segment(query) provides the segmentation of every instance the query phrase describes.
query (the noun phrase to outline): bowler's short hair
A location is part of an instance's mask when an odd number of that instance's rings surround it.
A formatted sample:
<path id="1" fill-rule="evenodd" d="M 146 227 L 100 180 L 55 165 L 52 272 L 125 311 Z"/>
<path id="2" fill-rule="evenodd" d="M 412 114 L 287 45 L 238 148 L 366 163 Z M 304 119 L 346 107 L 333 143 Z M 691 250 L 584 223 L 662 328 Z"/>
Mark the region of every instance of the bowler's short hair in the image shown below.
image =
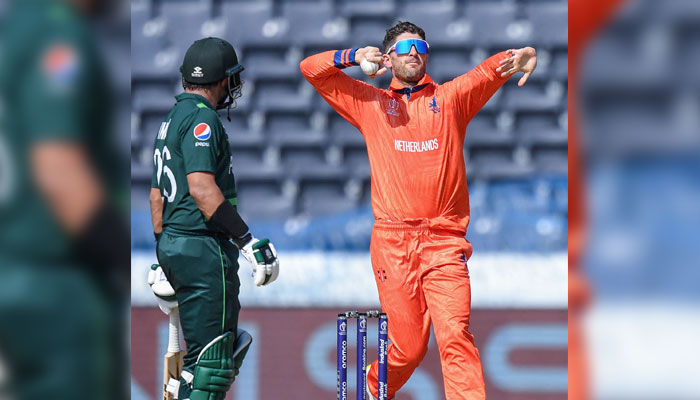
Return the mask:
<path id="1" fill-rule="evenodd" d="M 387 30 L 382 44 L 384 53 L 387 53 L 389 49 L 395 42 L 396 38 L 400 35 L 404 33 L 411 33 L 419 35 L 424 41 L 426 38 L 424 30 L 419 27 L 411 22 L 403 21 L 398 21 L 394 26 Z"/>

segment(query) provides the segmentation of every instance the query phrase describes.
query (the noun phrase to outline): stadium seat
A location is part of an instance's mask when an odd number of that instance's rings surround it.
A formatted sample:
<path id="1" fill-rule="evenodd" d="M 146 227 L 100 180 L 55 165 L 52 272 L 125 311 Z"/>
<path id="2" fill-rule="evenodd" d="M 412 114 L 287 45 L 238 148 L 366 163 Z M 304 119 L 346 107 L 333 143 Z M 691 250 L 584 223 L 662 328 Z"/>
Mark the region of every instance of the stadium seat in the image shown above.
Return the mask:
<path id="1" fill-rule="evenodd" d="M 469 2 L 465 8 L 465 17 L 469 23 L 469 35 L 468 42 L 474 45 L 482 47 L 494 47 L 505 48 L 521 43 L 526 37 L 517 35 L 509 31 L 509 30 L 516 21 L 517 6 L 513 3 L 509 2 L 496 1 L 498 2 Z"/>
<path id="2" fill-rule="evenodd" d="M 356 47 L 374 46 L 381 47 L 382 42 L 387 30 L 396 22 L 390 17 L 371 15 L 354 15 L 349 18 L 350 22 L 350 34 L 351 46 Z M 369 10 L 373 10 L 371 4 Z"/>
<path id="3" fill-rule="evenodd" d="M 558 120 L 560 114 L 553 112 L 541 112 L 539 113 L 529 112 L 518 113 L 516 125 L 517 135 L 517 141 L 530 145 L 546 145 L 567 144 L 568 136 L 566 130 L 562 129 Z"/>
<path id="4" fill-rule="evenodd" d="M 273 5 L 271 1 L 267 0 L 260 0 L 256 1 L 224 1 L 221 5 L 221 15 L 225 23 L 225 37 L 230 39 L 236 48 L 241 47 L 272 44 L 273 45 L 283 43 L 286 39 L 287 29 L 284 24 L 277 20 L 273 19 Z"/>
<path id="5" fill-rule="evenodd" d="M 167 36 L 171 44 L 179 50 L 182 56 L 194 41 L 203 37 L 202 27 L 205 21 L 209 20 L 212 16 L 212 4 L 210 0 L 169 0 L 161 3 L 159 15 L 165 19 Z"/>
<path id="6" fill-rule="evenodd" d="M 329 116 L 329 136 L 331 143 L 342 146 L 347 145 L 364 145 L 365 141 L 360 131 L 348 122 L 342 117 L 334 111 L 330 111 Z"/>
<path id="7" fill-rule="evenodd" d="M 176 102 L 174 97 L 173 86 L 167 82 L 156 82 L 149 83 L 145 82 L 134 83 L 132 86 L 132 101 L 133 109 L 140 112 L 155 111 L 168 111 Z"/>
<path id="8" fill-rule="evenodd" d="M 534 147 L 532 151 L 533 165 L 539 171 L 543 173 L 563 174 L 564 176 L 568 171 L 568 148 L 564 145 L 557 146 L 540 146 Z"/>
<path id="9" fill-rule="evenodd" d="M 288 47 L 266 47 L 264 48 L 256 48 L 248 49 L 241 58 L 241 62 L 245 67 L 244 74 L 247 80 L 260 81 L 265 81 L 271 79 L 285 79 L 292 80 L 299 79 L 299 71 L 298 62 L 291 62 L 287 59 L 288 55 Z"/>
<path id="10" fill-rule="evenodd" d="M 427 69 L 429 75 L 438 83 L 446 83 L 461 75 L 465 74 L 475 66 L 472 62 L 471 55 L 467 48 L 463 47 L 444 47 L 432 46 Z"/>
<path id="11" fill-rule="evenodd" d="M 369 179 L 370 175 L 370 166 L 366 147 L 364 145 L 360 146 L 346 146 L 343 151 L 344 153 L 343 158 L 346 169 L 352 177 L 362 180 Z"/>
<path id="12" fill-rule="evenodd" d="M 486 146 L 512 143 L 513 137 L 511 133 L 497 127 L 494 114 L 484 112 L 476 115 L 470 122 L 467 127 L 465 139 L 465 145 L 470 148 L 473 147 L 478 147 L 482 145 Z"/>
<path id="13" fill-rule="evenodd" d="M 339 6 L 339 15 L 340 15 L 350 18 L 382 18 L 392 20 L 396 11 L 396 5 L 394 0 L 342 0 Z M 384 29 L 388 29 L 391 25 L 387 25 Z"/>
<path id="14" fill-rule="evenodd" d="M 464 21 L 457 21 L 458 11 L 454 2 L 448 1 L 440 1 L 438 2 L 416 2 L 404 3 L 397 19 L 414 23 L 423 29 L 426 33 L 426 38 L 431 46 L 431 50 L 437 46 L 458 46 L 464 43 L 468 35 Z M 431 56 L 436 53 L 432 52 Z"/>
<path id="15" fill-rule="evenodd" d="M 504 92 L 504 108 L 513 111 L 555 111 L 562 105 L 562 99 L 566 100 L 563 84 L 559 83 L 542 82 L 528 81 L 526 85 L 518 88 L 517 83 L 517 76 L 507 83 L 502 89 Z"/>
<path id="16" fill-rule="evenodd" d="M 293 43 L 297 46 L 321 46 L 327 49 L 336 48 L 341 48 L 340 43 L 347 38 L 347 24 L 339 20 L 334 13 L 332 1 L 304 1 L 302 2 L 282 2 L 282 15 L 286 20 L 289 25 L 289 31 L 292 36 Z"/>
<path id="17" fill-rule="evenodd" d="M 566 2 L 560 2 L 547 2 L 526 4 L 525 11 L 526 18 L 531 22 L 533 29 L 533 38 L 538 43 L 548 46 L 559 46 L 563 47 L 567 46 L 568 38 L 568 7 Z"/>
<path id="18" fill-rule="evenodd" d="M 348 199 L 344 192 L 344 184 L 340 181 L 313 181 L 302 183 L 300 197 L 300 210 L 302 214 L 308 215 L 314 217 L 323 216 L 351 210 L 356 206 L 356 202 Z"/>
<path id="19" fill-rule="evenodd" d="M 270 110 L 277 111 L 285 111 L 290 112 L 294 111 L 301 112 L 308 112 L 311 101 L 311 95 L 308 96 L 299 90 L 300 80 L 296 79 L 283 79 L 276 80 L 269 79 L 258 83 L 255 93 L 255 101 L 254 106 L 257 111 L 265 112 Z"/>
<path id="20" fill-rule="evenodd" d="M 564 48 L 554 49 L 551 54 L 550 69 L 553 78 L 555 79 L 564 80 L 568 78 L 568 50 L 565 46 Z"/>
<path id="21" fill-rule="evenodd" d="M 273 179 L 259 179 L 255 181 L 244 181 L 237 185 L 238 201 L 238 210 L 246 221 L 274 221 L 280 223 L 291 217 L 295 214 L 295 207 L 294 200 L 282 195 L 280 182 Z"/>

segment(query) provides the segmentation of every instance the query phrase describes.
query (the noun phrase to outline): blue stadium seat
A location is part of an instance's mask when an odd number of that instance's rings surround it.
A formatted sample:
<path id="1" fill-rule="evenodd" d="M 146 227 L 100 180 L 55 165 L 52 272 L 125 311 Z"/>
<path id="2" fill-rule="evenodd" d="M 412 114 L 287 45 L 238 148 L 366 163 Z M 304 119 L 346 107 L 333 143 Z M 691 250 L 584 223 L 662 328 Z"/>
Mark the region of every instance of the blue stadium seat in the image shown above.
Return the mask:
<path id="1" fill-rule="evenodd" d="M 287 47 L 268 47 L 264 48 L 256 48 L 246 51 L 241 58 L 241 62 L 245 67 L 244 75 L 247 80 L 264 81 L 270 79 L 285 79 L 292 80 L 300 78 L 298 63 L 289 63 L 286 57 Z"/>
<path id="2" fill-rule="evenodd" d="M 344 155 L 343 157 L 346 168 L 352 177 L 357 178 L 362 180 L 369 179 L 370 175 L 370 166 L 366 147 L 364 146 L 349 146 L 344 149 Z"/>
<path id="3" fill-rule="evenodd" d="M 240 110 L 236 110 L 231 113 L 231 122 L 228 121 L 226 117 L 222 117 L 221 120 L 226 130 L 229 140 L 229 142 L 234 152 L 236 148 L 253 146 L 254 147 L 262 147 L 266 144 L 266 140 L 264 136 L 261 132 L 249 129 L 247 122 L 247 114 L 239 111 Z"/>
<path id="4" fill-rule="evenodd" d="M 132 46 L 131 50 L 132 74 L 132 79 L 159 79 L 166 77 L 171 79 L 181 62 L 172 51 L 167 51 L 167 42 L 165 34 L 166 21 L 161 18 L 150 18 L 149 12 L 136 9 L 135 19 L 131 25 L 131 38 Z"/>
<path id="5" fill-rule="evenodd" d="M 304 214 L 314 217 L 328 215 L 351 210 L 356 206 L 356 202 L 345 197 L 343 181 L 314 181 L 312 182 L 307 182 L 301 185 L 300 202 L 300 211 Z"/>
<path id="6" fill-rule="evenodd" d="M 132 105 L 134 110 L 139 111 L 167 111 L 176 103 L 173 87 L 169 82 L 156 82 L 148 83 L 145 82 L 141 83 L 134 83 L 132 86 Z"/>
<path id="7" fill-rule="evenodd" d="M 467 33 L 463 29 L 459 29 L 460 25 L 456 20 L 458 16 L 458 11 L 455 3 L 450 1 L 428 2 L 418 2 L 404 3 L 399 14 L 397 19 L 414 23 L 420 27 L 425 31 L 427 40 L 431 46 L 431 50 L 437 46 L 458 46 L 464 43 L 467 37 Z"/>
<path id="8" fill-rule="evenodd" d="M 563 129 L 558 122 L 559 114 L 552 112 L 541 112 L 539 113 L 529 112 L 518 113 L 516 120 L 517 139 L 522 143 L 533 145 L 539 145 L 537 144 L 548 145 L 567 144 L 568 138 L 567 131 Z"/>
<path id="9" fill-rule="evenodd" d="M 278 181 L 272 180 L 258 179 L 257 181 L 243 182 L 237 185 L 238 199 L 238 210 L 246 221 L 274 221 L 281 224 L 287 219 L 292 217 L 295 212 L 295 207 L 294 200 L 283 196 L 281 192 L 281 186 Z"/>
<path id="10" fill-rule="evenodd" d="M 517 8 L 515 4 L 510 2 L 469 2 L 465 8 L 465 16 L 469 23 L 469 35 L 468 42 L 481 47 L 509 47 L 514 44 L 522 42 L 523 38 L 513 37 L 509 34 L 508 28 L 516 21 Z"/>
<path id="11" fill-rule="evenodd" d="M 141 117 L 141 125 L 140 129 L 142 142 L 146 145 L 148 149 L 152 149 L 155 138 L 159 130 L 162 123 L 167 115 L 167 110 L 162 112 L 155 112 L 143 113 Z"/>
<path id="12" fill-rule="evenodd" d="M 325 150 L 324 146 L 313 146 L 287 147 L 280 149 L 280 156 L 282 169 L 291 176 L 307 175 L 312 174 L 317 171 L 323 171 L 331 167 L 325 162 Z"/>
<path id="13" fill-rule="evenodd" d="M 394 0 L 343 0 L 339 6 L 339 15 L 340 15 L 350 18 L 360 17 L 361 18 L 382 18 L 392 20 L 396 12 L 396 5 Z M 388 25 L 383 29 L 387 29 L 392 25 Z"/>
<path id="14" fill-rule="evenodd" d="M 234 172 L 237 181 L 255 181 L 259 179 L 278 179 L 283 175 L 283 171 L 276 159 L 270 159 L 271 147 L 266 147 L 267 143 L 264 139 L 257 142 L 235 142 L 229 137 L 232 150 Z M 262 139 L 262 135 L 254 134 L 258 138 Z"/>
<path id="15" fill-rule="evenodd" d="M 532 25 L 534 38 L 538 43 L 550 46 L 566 47 L 568 42 L 568 6 L 566 2 L 556 1 L 558 2 L 547 2 L 526 4 L 525 11 L 525 15 Z"/>
<path id="16" fill-rule="evenodd" d="M 334 111 L 330 111 L 328 115 L 329 121 L 329 136 L 331 143 L 342 146 L 347 145 L 364 145 L 364 138 L 358 129 L 353 126 L 342 117 Z"/>
<path id="17" fill-rule="evenodd" d="M 428 74 L 438 83 L 445 83 L 450 81 L 457 77 L 466 73 L 471 70 L 474 66 L 471 60 L 470 53 L 465 47 L 438 47 L 432 46 L 427 69 Z"/>
<path id="18" fill-rule="evenodd" d="M 203 37 L 202 28 L 203 23 L 212 17 L 212 4 L 210 0 L 181 0 L 177 1 L 169 0 L 161 3 L 160 8 L 160 15 L 165 18 L 167 27 L 166 29 L 168 38 L 171 44 L 178 49 L 183 56 L 185 52 L 194 41 Z"/>
<path id="19" fill-rule="evenodd" d="M 350 18 L 350 38 L 352 47 L 359 47 L 372 46 L 381 47 L 382 42 L 387 30 L 394 24 L 394 18 L 378 16 L 354 16 Z M 369 6 L 370 12 L 373 6 Z"/>
<path id="20" fill-rule="evenodd" d="M 561 174 L 567 174 L 568 170 L 568 148 L 565 146 L 555 146 L 539 147 L 540 146 L 533 148 L 532 153 L 533 164 L 538 171 L 546 173 Z"/>
<path id="21" fill-rule="evenodd" d="M 486 112 L 481 112 L 474 116 L 467 127 L 465 141 L 465 145 L 469 148 L 474 147 L 504 144 L 510 144 L 513 140 L 512 134 L 506 131 L 497 128 L 495 119 L 496 115 Z"/>
<path id="22" fill-rule="evenodd" d="M 538 111 L 555 111 L 561 106 L 562 100 L 566 101 L 565 93 L 552 93 L 547 90 L 549 82 L 538 82 L 530 80 L 522 87 L 517 87 L 517 82 L 520 76 L 520 74 L 508 81 L 501 90 L 504 90 L 504 108 L 511 110 Z"/>
<path id="23" fill-rule="evenodd" d="M 289 32 L 295 45 L 307 47 L 308 46 L 322 46 L 328 49 L 335 48 L 341 48 L 340 43 L 347 38 L 347 32 L 334 20 L 336 16 L 333 9 L 333 5 L 331 1 L 317 1 L 289 2 L 282 2 L 282 15 L 287 21 L 289 25 Z"/>
<path id="24" fill-rule="evenodd" d="M 257 1 L 224 1 L 221 5 L 221 13 L 226 25 L 225 28 L 225 37 L 238 46 L 243 47 L 254 45 L 277 44 L 284 42 L 286 32 L 283 25 L 273 19 L 273 3 L 269 0 L 259 0 Z"/>
<path id="25" fill-rule="evenodd" d="M 279 111 L 289 111 L 306 112 L 310 109 L 311 97 L 305 95 L 299 91 L 299 85 L 301 82 L 297 79 L 274 80 L 268 79 L 257 84 L 257 88 L 255 94 L 255 101 L 254 106 L 256 110 L 265 112 L 270 110 Z"/>

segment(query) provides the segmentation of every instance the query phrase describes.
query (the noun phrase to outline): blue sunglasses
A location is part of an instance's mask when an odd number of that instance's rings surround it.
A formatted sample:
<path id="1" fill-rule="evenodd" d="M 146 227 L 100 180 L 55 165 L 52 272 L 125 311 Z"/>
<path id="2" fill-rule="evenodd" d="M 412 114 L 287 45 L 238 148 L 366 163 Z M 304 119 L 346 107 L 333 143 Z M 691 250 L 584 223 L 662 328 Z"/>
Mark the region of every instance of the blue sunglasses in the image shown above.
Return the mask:
<path id="1" fill-rule="evenodd" d="M 397 42 L 393 45 L 391 47 L 387 52 L 388 55 L 392 50 L 396 52 L 397 55 L 401 55 L 410 53 L 412 47 L 415 47 L 416 51 L 420 54 L 427 54 L 429 51 L 429 45 L 426 41 L 419 39 L 406 39 Z"/>

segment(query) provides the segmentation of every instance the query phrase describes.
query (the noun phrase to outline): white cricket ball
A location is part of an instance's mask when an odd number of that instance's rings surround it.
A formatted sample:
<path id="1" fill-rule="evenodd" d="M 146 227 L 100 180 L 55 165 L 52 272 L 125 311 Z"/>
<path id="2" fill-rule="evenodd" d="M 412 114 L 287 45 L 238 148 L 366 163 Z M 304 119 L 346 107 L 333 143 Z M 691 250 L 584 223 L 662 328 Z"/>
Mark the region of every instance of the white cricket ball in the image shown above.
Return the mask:
<path id="1" fill-rule="evenodd" d="M 373 75 L 377 72 L 379 68 L 379 64 L 363 59 L 360 65 L 361 68 L 364 73 L 369 76 Z"/>

